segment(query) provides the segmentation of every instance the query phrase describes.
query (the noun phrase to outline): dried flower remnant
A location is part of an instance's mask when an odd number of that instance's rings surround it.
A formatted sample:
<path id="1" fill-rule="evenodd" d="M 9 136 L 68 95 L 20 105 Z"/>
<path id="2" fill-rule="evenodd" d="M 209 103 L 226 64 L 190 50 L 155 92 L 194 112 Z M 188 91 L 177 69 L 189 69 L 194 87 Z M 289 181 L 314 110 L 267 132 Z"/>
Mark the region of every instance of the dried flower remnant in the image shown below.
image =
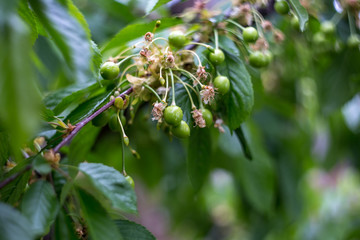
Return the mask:
<path id="1" fill-rule="evenodd" d="M 208 74 L 205 69 L 205 66 L 199 66 L 199 68 L 198 68 L 196 73 L 198 77 L 199 80 L 203 79 L 206 80 L 206 79 L 208 75 Z"/>
<path id="2" fill-rule="evenodd" d="M 239 8 L 240 22 L 250 26 L 253 20 L 253 16 L 251 11 L 251 7 L 250 4 L 246 3 L 239 6 Z"/>
<path id="3" fill-rule="evenodd" d="M 204 85 L 202 90 L 200 92 L 201 98 L 205 104 L 207 104 L 213 100 L 215 96 L 215 91 L 214 87 L 208 85 Z"/>
<path id="4" fill-rule="evenodd" d="M 151 54 L 151 51 L 147 48 L 143 48 L 139 53 L 140 55 L 146 58 L 149 58 Z"/>
<path id="5" fill-rule="evenodd" d="M 252 49 L 256 51 L 260 51 L 267 50 L 269 47 L 269 45 L 266 39 L 264 38 L 259 38 L 256 42 L 252 47 Z"/>
<path id="6" fill-rule="evenodd" d="M 153 117 L 152 119 L 153 121 L 155 120 L 159 121 L 162 117 L 163 116 L 163 112 L 166 106 L 167 105 L 162 102 L 155 102 L 153 105 L 152 113 Z"/>
<path id="7" fill-rule="evenodd" d="M 144 39 L 145 37 L 145 41 L 150 42 L 151 42 L 154 36 L 154 34 L 150 32 L 148 32 L 146 33 Z"/>
<path id="8" fill-rule="evenodd" d="M 261 25 L 265 32 L 266 31 L 271 31 L 273 28 L 272 23 L 270 21 L 266 20 L 264 20 Z"/>
<path id="9" fill-rule="evenodd" d="M 200 128 L 204 128 L 206 127 L 206 123 L 200 110 L 196 109 L 195 109 L 191 112 L 192 114 L 192 116 L 195 122 L 195 125 L 199 126 Z"/>
<path id="10" fill-rule="evenodd" d="M 222 128 L 223 120 L 221 119 L 217 119 L 215 122 L 214 126 L 216 129 L 217 127 L 220 133 L 224 133 L 225 131 L 223 127 Z"/>
<path id="11" fill-rule="evenodd" d="M 275 42 L 280 43 L 284 41 L 285 37 L 283 33 L 279 30 L 274 30 L 274 38 Z"/>

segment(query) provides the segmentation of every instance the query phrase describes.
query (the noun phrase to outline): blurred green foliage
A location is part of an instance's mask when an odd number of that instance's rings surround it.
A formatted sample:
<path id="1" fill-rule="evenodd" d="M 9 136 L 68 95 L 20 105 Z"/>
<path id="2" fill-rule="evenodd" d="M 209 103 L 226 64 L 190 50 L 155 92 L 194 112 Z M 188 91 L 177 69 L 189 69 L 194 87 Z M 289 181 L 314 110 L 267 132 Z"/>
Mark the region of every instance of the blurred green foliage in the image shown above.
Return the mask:
<path id="1" fill-rule="evenodd" d="M 348 20 L 342 17 L 337 24 L 336 34 L 320 44 L 314 40 L 322 21 L 336 14 L 332 1 L 314 1 L 304 33 L 291 26 L 291 16 L 279 16 L 270 9 L 266 15 L 284 34 L 285 40 L 280 44 L 271 41 L 273 60 L 267 68 L 259 71 L 243 63 L 242 52 L 233 41 L 220 37 L 220 47 L 226 51 L 227 66 L 218 70 L 228 74 L 233 81 L 243 85 L 224 100 L 226 104 L 217 106 L 227 116 L 224 134 L 214 128 L 196 129 L 189 140 L 171 139 L 151 121 L 151 104 L 135 104 L 136 118 L 125 112 L 127 123 L 125 127 L 131 147 L 122 152 L 121 135 L 110 131 L 109 127 L 97 128 L 88 123 L 62 152 L 65 157 L 61 169 L 77 180 L 66 184 L 66 178 L 57 172 L 51 175 L 55 190 L 43 180 L 30 186 L 21 202 L 22 214 L 0 202 L 0 223 L 15 222 L 14 229 L 21 229 L 16 238 L 0 224 L 1 239 L 29 239 L 49 231 L 49 218 L 55 222 L 54 239 L 74 239 L 71 229 L 86 221 L 92 239 L 149 239 L 155 239 L 146 229 L 136 223 L 125 220 L 112 221 L 120 212 L 135 213 L 135 196 L 122 174 L 121 156 L 125 154 L 127 172 L 135 179 L 139 216 L 125 215 L 143 225 L 159 239 L 275 239 L 360 239 L 360 181 L 359 177 L 360 135 L 360 51 L 345 44 L 350 33 Z M 5 166 L 9 160 L 19 164 L 9 172 L 0 167 L 0 181 L 17 173 L 34 159 L 22 159 L 20 149 L 32 148 L 34 137 L 45 136 L 51 148 L 60 142 L 62 136 L 47 124 L 57 116 L 67 123 L 76 124 L 102 106 L 113 92 L 114 84 L 99 79 L 98 69 L 103 61 L 152 29 L 157 19 L 162 18 L 159 35 L 164 35 L 169 27 L 180 24 L 182 20 L 171 15 L 171 9 L 164 5 L 167 1 L 121 0 L 31 0 L 1 1 L 0 9 L 0 165 Z M 0 200 L 17 207 L 30 177 L 28 171 L 0 190 Z M 59 195 L 73 193 L 79 201 L 68 205 L 85 216 L 72 223 L 66 208 L 57 209 L 58 204 L 53 190 Z M 39 195 L 40 200 L 46 205 L 56 206 L 52 213 L 45 209 L 31 209 L 31 194 Z M 180 98 L 187 93 L 176 85 L 177 101 L 190 109 L 189 100 Z M 300 15 L 305 14 L 302 9 L 296 9 L 300 1 L 290 0 L 291 4 Z M 241 106 L 241 111 L 234 112 L 224 106 Z M 35 221 L 31 211 L 44 211 Z M 192 126 L 189 110 L 184 119 Z M 79 165 L 79 176 L 71 171 Z M 93 191 L 91 195 L 83 189 L 84 185 Z M 241 126 L 243 133 L 235 130 L 245 118 Z M 37 233 L 29 225 L 37 223 Z M 302 28 L 306 20 L 300 19 Z M 252 161 L 247 158 L 251 152 Z M 115 180 L 105 178 L 111 175 Z"/>

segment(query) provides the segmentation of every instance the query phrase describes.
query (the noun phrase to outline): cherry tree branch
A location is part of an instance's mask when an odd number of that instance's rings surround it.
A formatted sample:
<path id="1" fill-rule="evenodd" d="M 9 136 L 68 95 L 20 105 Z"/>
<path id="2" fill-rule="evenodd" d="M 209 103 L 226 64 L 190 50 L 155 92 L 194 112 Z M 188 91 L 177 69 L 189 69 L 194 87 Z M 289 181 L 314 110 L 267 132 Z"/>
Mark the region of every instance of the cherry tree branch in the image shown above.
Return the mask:
<path id="1" fill-rule="evenodd" d="M 59 151 L 64 145 L 68 144 L 77 133 L 88 123 L 97 116 L 112 106 L 115 100 L 114 98 L 91 115 L 83 120 L 76 124 L 74 130 L 61 141 L 53 150 L 55 153 Z M 133 87 L 130 87 L 119 95 L 118 97 L 123 97 L 121 98 L 125 99 L 125 96 L 130 94 L 133 90 Z"/>
<path id="2" fill-rule="evenodd" d="M 4 187 L 11 182 L 24 173 L 32 169 L 32 165 L 31 164 L 27 164 L 25 168 L 18 172 L 12 175 L 6 179 L 1 182 L 0 183 L 0 189 Z"/>

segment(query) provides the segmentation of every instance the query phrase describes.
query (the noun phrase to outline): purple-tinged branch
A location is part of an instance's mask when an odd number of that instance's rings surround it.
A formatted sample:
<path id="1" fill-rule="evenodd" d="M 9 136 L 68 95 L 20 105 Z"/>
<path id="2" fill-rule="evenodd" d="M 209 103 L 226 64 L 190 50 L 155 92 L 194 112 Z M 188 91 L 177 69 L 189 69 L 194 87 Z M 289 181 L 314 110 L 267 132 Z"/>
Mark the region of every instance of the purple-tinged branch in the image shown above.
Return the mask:
<path id="1" fill-rule="evenodd" d="M 55 153 L 59 151 L 63 146 L 70 142 L 75 135 L 88 123 L 97 116 L 112 106 L 115 100 L 115 98 L 107 103 L 91 115 L 83 120 L 76 124 L 74 130 L 61 141 L 53 150 Z M 132 93 L 133 89 L 131 86 L 130 88 L 126 90 L 118 96 L 124 98 L 125 100 L 125 95 L 130 95 L 128 94 Z"/>
<path id="2" fill-rule="evenodd" d="M 1 182 L 0 183 L 0 189 L 4 187 L 8 184 L 14 180 L 22 174 L 32 169 L 32 165 L 31 164 L 27 164 L 25 168 L 18 172 L 12 175 L 6 179 Z"/>

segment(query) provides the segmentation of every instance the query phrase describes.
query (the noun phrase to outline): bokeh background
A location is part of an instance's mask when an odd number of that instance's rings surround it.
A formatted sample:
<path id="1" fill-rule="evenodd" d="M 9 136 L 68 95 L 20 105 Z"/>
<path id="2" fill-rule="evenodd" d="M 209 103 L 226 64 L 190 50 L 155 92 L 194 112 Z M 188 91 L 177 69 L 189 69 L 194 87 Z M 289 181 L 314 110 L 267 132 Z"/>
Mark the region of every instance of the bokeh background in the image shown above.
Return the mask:
<path id="1" fill-rule="evenodd" d="M 336 13 L 335 2 L 327 0 L 305 0 L 304 4 L 311 14 L 306 32 L 302 33 L 291 26 L 290 16 L 281 16 L 274 12 L 272 2 L 260 12 L 283 32 L 286 38 L 283 43 L 270 46 L 274 56 L 272 63 L 265 69 L 257 72 L 250 68 L 255 95 L 255 104 L 251 117 L 242 125 L 254 158 L 251 162 L 246 159 L 237 136 L 227 129 L 221 135 L 216 128 L 212 130 L 213 144 L 208 150 L 212 153 L 208 163 L 211 170 L 206 182 L 199 192 L 195 192 L 188 178 L 186 159 L 188 142 L 169 138 L 150 120 L 151 105 L 143 105 L 133 123 L 126 126 L 132 147 L 141 156 L 137 159 L 127 148 L 126 157 L 127 171 L 135 180 L 140 215 L 128 217 L 144 225 L 160 240 L 176 240 L 201 239 L 212 240 L 265 239 L 269 240 L 288 239 L 328 240 L 349 239 L 360 239 L 360 183 L 359 179 L 360 157 L 360 48 L 350 48 L 345 44 L 349 33 L 349 23 L 346 16 L 338 22 L 335 38 L 319 43 L 314 38 L 320 27 L 320 22 L 331 18 Z M 186 8 L 193 6 L 193 1 L 173 1 L 149 15 L 145 15 L 146 0 L 74 0 L 75 4 L 83 14 L 89 25 L 92 39 L 100 48 L 124 27 L 131 23 L 149 21 L 164 17 L 172 17 L 186 13 Z M 36 56 L 32 58 L 38 69 L 33 76 L 38 83 L 42 92 L 49 92 L 71 84 L 67 69 L 61 56 L 48 38 L 39 35 L 34 44 Z M 92 148 L 85 158 L 89 162 L 101 162 L 121 170 L 121 136 L 105 127 L 89 137 Z M 209 1 L 207 9 L 219 11 L 231 2 L 225 1 Z"/>

